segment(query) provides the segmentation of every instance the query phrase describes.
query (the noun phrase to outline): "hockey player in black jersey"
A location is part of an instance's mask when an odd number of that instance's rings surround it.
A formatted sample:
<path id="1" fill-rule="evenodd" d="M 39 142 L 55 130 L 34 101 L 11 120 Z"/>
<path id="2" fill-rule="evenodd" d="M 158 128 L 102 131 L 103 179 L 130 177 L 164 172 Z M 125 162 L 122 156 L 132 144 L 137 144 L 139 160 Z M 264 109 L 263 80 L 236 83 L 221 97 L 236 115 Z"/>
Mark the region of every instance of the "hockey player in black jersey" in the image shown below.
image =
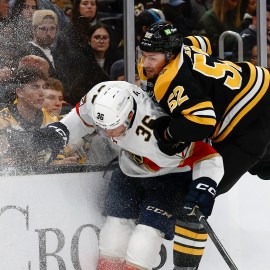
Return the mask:
<path id="1" fill-rule="evenodd" d="M 140 42 L 141 57 L 138 67 L 139 73 L 143 86 L 170 116 L 157 119 L 155 125 L 155 133 L 161 150 L 169 155 L 179 151 L 192 141 L 200 140 L 205 137 L 210 137 L 213 141 L 213 145 L 223 158 L 225 170 L 224 176 L 218 187 L 218 195 L 227 192 L 240 179 L 243 174 L 250 170 L 256 171 L 252 168 L 263 156 L 269 143 L 270 135 L 270 94 L 269 89 L 270 75 L 268 70 L 262 67 L 255 66 L 248 62 L 235 63 L 211 57 L 211 47 L 207 38 L 201 37 L 194 37 L 184 40 L 175 27 L 168 22 L 152 24 Z M 175 254 L 174 258 L 177 269 L 197 269 L 200 260 L 203 253 L 203 247 L 190 244 L 175 243 L 174 248 Z M 206 237 L 195 219 L 193 223 L 189 223 L 190 227 L 186 228 L 186 223 L 179 223 L 176 227 L 176 235 L 190 240 L 199 243 L 198 239 Z M 188 39 L 188 45 L 185 44 Z"/>

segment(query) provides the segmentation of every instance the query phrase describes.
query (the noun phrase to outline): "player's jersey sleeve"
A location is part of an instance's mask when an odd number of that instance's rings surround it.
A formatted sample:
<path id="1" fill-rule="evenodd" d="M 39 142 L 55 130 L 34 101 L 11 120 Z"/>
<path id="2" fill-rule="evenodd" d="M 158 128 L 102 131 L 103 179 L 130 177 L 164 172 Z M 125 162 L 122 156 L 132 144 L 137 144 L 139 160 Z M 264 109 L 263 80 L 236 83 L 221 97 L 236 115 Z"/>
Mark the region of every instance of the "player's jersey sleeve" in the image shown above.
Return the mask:
<path id="1" fill-rule="evenodd" d="M 154 88 L 155 96 L 157 101 L 166 112 L 171 115 L 173 119 L 169 125 L 169 131 L 174 139 L 186 142 L 196 141 L 201 140 L 209 136 L 214 130 L 216 123 L 216 117 L 213 105 L 211 99 L 205 94 L 205 90 L 196 77 L 196 75 L 192 70 L 192 63 L 187 55 L 182 51 L 180 54 L 164 68 L 163 73 L 159 75 Z"/>
<path id="2" fill-rule="evenodd" d="M 184 160 L 180 166 L 189 166 L 192 170 L 193 176 L 193 180 L 206 177 L 211 179 L 218 184 L 221 180 L 224 174 L 224 169 L 222 157 L 220 155 L 210 144 L 203 141 L 199 141 L 192 144 L 192 149 L 189 150 L 190 155 Z"/>
<path id="3" fill-rule="evenodd" d="M 95 130 L 93 126 L 89 125 L 87 126 L 80 117 L 78 113 L 74 107 L 63 119 L 60 120 L 61 124 L 62 123 L 66 126 L 70 133 L 69 141 L 69 145 L 74 149 L 75 149 L 81 146 L 83 141 L 82 139 L 85 135 L 93 133 Z"/>

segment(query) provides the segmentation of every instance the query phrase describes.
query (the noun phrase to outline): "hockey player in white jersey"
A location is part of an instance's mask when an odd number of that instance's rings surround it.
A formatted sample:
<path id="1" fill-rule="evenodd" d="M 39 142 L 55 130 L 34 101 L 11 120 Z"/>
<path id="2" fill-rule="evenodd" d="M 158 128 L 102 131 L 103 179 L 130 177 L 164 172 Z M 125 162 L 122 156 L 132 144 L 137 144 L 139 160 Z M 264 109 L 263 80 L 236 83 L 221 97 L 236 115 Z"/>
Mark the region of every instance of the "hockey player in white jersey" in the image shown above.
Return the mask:
<path id="1" fill-rule="evenodd" d="M 76 107 L 65 117 L 61 121 L 67 128 L 70 134 L 69 144 L 76 147 L 82 137 L 96 130 L 103 136 L 107 137 L 120 147 L 119 162 L 120 167 L 113 172 L 105 202 L 103 214 L 108 217 L 100 233 L 100 256 L 98 266 L 98 270 L 123 269 L 127 270 L 144 269 L 153 269 L 157 260 L 163 239 L 173 240 L 174 234 L 175 217 L 180 214 L 191 214 L 196 204 L 206 217 L 210 215 L 213 207 L 215 196 L 215 190 L 224 173 L 222 158 L 208 142 L 193 142 L 185 146 L 179 145 L 179 152 L 172 156 L 165 155 L 159 148 L 153 132 L 152 120 L 166 115 L 161 108 L 157 107 L 144 91 L 132 84 L 121 81 L 110 81 L 101 83 L 92 88 Z"/>

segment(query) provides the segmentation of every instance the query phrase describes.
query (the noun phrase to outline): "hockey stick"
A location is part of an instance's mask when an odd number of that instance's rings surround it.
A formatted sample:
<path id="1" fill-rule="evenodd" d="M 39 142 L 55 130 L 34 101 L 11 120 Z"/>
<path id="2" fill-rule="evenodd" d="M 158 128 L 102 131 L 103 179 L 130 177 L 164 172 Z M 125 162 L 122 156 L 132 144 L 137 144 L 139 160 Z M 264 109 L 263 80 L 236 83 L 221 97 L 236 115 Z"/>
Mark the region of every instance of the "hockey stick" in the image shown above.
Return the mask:
<path id="1" fill-rule="evenodd" d="M 211 227 L 205 218 L 205 217 L 196 206 L 194 210 L 196 216 L 210 237 L 213 242 L 220 253 L 231 270 L 238 270 L 237 266 L 234 263 L 229 255 L 220 241 Z"/>

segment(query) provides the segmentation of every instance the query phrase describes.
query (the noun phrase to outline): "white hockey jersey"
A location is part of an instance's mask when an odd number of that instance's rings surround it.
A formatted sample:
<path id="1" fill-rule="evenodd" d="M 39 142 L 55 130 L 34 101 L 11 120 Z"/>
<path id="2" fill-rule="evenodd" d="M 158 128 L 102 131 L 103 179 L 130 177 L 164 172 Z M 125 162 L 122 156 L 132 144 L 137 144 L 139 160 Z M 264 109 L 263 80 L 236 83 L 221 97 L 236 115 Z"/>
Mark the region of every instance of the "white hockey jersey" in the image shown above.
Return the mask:
<path id="1" fill-rule="evenodd" d="M 94 124 L 90 114 L 90 108 L 92 104 L 93 97 L 97 94 L 97 90 L 103 85 L 110 84 L 111 87 L 116 86 L 125 89 L 131 93 L 137 105 L 134 118 L 131 122 L 131 126 L 121 136 L 109 139 L 121 148 L 119 156 L 119 164 L 121 169 L 126 175 L 136 177 L 151 177 L 171 173 L 193 171 L 193 180 L 203 177 L 208 177 L 219 183 L 224 173 L 222 158 L 210 144 L 202 141 L 193 143 L 182 152 L 173 156 L 168 156 L 159 150 L 153 131 L 149 126 L 150 120 L 167 115 L 158 105 L 154 103 L 142 89 L 130 83 L 121 81 L 110 82 L 101 82 L 89 91 L 89 92 L 71 112 L 60 121 L 67 126 L 70 133 L 70 138 L 69 142 L 74 148 L 79 143 L 82 137 L 95 131 Z"/>

